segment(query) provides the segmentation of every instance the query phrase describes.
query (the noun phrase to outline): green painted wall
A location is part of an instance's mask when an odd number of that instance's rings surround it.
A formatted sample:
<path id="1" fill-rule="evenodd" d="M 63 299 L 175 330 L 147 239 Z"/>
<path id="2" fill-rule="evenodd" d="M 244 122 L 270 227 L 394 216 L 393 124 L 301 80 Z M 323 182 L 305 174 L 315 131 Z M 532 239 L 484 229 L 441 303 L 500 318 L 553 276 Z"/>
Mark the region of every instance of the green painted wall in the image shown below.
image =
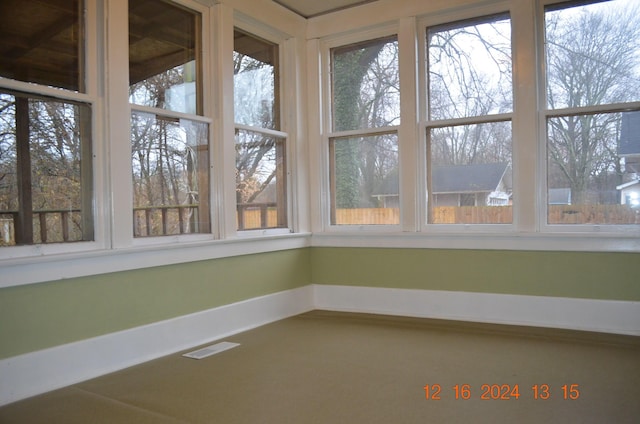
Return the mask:
<path id="1" fill-rule="evenodd" d="M 312 283 L 320 284 L 477 292 L 581 298 L 640 301 L 640 253 L 600 253 L 478 250 L 359 248 L 328 248 L 314 247 L 312 251 Z"/>
<path id="2" fill-rule="evenodd" d="M 0 359 L 176 317 L 259 296 L 304 286 L 310 284 L 310 249 L 296 249 L 143 269 L 0 289 Z"/>
<path id="3" fill-rule="evenodd" d="M 359 286 L 458 291 L 640 301 L 640 253 L 599 253 L 377 248 L 327 248 L 315 247 L 226 258 L 107 274 L 0 289 L 0 359 L 147 324 L 313 283 Z"/>

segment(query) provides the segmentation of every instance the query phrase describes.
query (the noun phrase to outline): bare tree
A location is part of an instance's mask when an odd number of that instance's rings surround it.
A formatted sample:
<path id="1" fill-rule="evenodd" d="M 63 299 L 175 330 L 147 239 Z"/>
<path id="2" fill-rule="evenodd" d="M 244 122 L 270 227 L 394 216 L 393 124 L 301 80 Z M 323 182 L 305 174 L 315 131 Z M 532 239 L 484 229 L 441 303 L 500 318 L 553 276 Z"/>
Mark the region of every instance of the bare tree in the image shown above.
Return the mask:
<path id="1" fill-rule="evenodd" d="M 547 64 L 547 98 L 549 109 L 573 108 L 630 101 L 640 99 L 640 51 L 637 41 L 640 37 L 640 11 L 637 5 L 630 5 L 627 9 L 615 8 L 582 9 L 571 14 L 561 10 L 546 13 Z M 574 114 L 553 118 L 548 121 L 548 150 L 550 173 L 550 180 L 571 187 L 572 203 L 581 204 L 599 200 L 590 198 L 589 188 L 597 181 L 609 181 L 607 190 L 615 192 L 616 179 L 610 176 L 619 174 L 621 170 L 616 151 L 620 121 L 619 114 Z M 616 199 L 609 199 L 609 204 Z"/>
<path id="2" fill-rule="evenodd" d="M 480 117 L 492 114 L 509 112 L 513 109 L 512 95 L 510 22 L 502 16 L 486 22 L 465 22 L 432 28 L 428 31 L 429 89 L 429 118 L 434 121 L 470 117 Z M 511 131 L 508 121 L 483 124 L 448 126 L 432 130 L 430 136 L 430 152 L 433 163 L 444 165 L 463 165 L 467 164 L 511 161 Z"/>

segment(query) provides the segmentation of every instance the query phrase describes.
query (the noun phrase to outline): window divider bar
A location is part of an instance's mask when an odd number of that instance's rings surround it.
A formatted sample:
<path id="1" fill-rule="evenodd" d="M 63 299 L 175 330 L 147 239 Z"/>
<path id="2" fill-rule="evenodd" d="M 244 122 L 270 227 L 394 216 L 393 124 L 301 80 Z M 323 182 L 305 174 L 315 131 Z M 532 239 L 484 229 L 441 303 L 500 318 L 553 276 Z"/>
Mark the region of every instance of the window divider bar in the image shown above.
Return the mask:
<path id="1" fill-rule="evenodd" d="M 80 102 L 90 104 L 95 103 L 95 97 L 88 94 L 52 87 L 39 85 L 31 83 L 14 80 L 0 76 L 0 88 L 15 93 L 26 94 L 34 98 L 45 99 L 54 99 L 79 103 Z"/>
<path id="2" fill-rule="evenodd" d="M 485 115 L 459 118 L 455 118 L 439 120 L 429 120 L 425 123 L 427 128 L 442 128 L 452 126 L 457 126 L 498 122 L 505 122 L 513 119 L 513 113 L 502 113 L 504 114 Z"/>
<path id="3" fill-rule="evenodd" d="M 130 104 L 132 112 L 136 112 L 149 114 L 157 116 L 157 117 L 166 118 L 182 119 L 210 124 L 214 121 L 210 118 L 199 115 L 194 115 L 170 110 L 138 105 Z"/>
<path id="4" fill-rule="evenodd" d="M 615 103 L 604 105 L 598 105 L 557 109 L 545 109 L 543 113 L 547 118 L 554 117 L 559 117 L 577 115 L 583 115 L 607 113 L 625 112 L 628 111 L 640 110 L 640 102 L 630 102 L 628 103 Z"/>
<path id="5" fill-rule="evenodd" d="M 366 136 L 386 134 L 396 133 L 400 130 L 398 126 L 392 126 L 386 127 L 371 128 L 351 130 L 333 132 L 329 134 L 329 138 L 343 138 L 355 136 Z"/>
<path id="6" fill-rule="evenodd" d="M 252 132 L 256 132 L 262 134 L 268 135 L 281 138 L 288 138 L 288 133 L 276 130 L 269 129 L 265 128 L 250 126 L 249 125 L 235 124 L 235 128 L 238 130 L 242 130 Z"/>

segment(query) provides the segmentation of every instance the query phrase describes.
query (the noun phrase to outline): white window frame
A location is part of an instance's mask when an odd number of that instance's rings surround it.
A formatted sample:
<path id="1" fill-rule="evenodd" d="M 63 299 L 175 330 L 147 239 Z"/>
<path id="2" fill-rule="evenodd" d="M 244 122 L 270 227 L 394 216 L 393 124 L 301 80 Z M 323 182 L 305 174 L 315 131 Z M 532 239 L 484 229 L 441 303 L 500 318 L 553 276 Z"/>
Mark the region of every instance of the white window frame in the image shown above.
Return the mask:
<path id="1" fill-rule="evenodd" d="M 391 36 L 397 36 L 399 51 L 399 72 L 402 88 L 406 77 L 402 72 L 400 46 L 402 45 L 399 24 L 394 23 L 381 26 L 373 29 L 335 36 L 326 37 L 319 43 L 320 55 L 320 73 L 321 97 L 326 100 L 322 102 L 320 125 L 321 134 L 320 138 L 322 153 L 320 158 L 322 171 L 321 178 L 322 191 L 321 209 L 322 229 L 328 232 L 365 232 L 382 233 L 400 232 L 407 221 L 403 216 L 405 209 L 403 202 L 406 197 L 403 192 L 403 184 L 399 183 L 399 196 L 400 222 L 396 224 L 370 224 L 356 225 L 331 223 L 331 202 L 330 165 L 331 161 L 329 150 L 330 140 L 345 137 L 368 136 L 380 134 L 396 134 L 398 139 L 398 150 L 399 174 L 401 182 L 405 180 L 403 168 L 404 163 L 407 159 L 405 152 L 411 150 L 409 145 L 405 147 L 401 141 L 402 135 L 412 131 L 409 127 L 412 120 L 408 114 L 410 107 L 402 108 L 406 104 L 411 104 L 403 97 L 401 88 L 400 125 L 393 126 L 337 131 L 333 131 L 332 112 L 333 104 L 331 74 L 331 49 Z"/>
<path id="2" fill-rule="evenodd" d="M 279 130 L 257 127 L 236 123 L 234 118 L 233 91 L 233 71 L 230 80 L 230 104 L 224 105 L 224 117 L 227 121 L 226 125 L 233 128 L 233 133 L 227 135 L 232 144 L 233 161 L 228 155 L 225 174 L 230 177 L 232 171 L 233 178 L 228 180 L 233 182 L 233 197 L 225 197 L 228 203 L 224 205 L 226 214 L 225 233 L 227 237 L 249 238 L 263 236 L 278 236 L 296 232 L 295 216 L 292 197 L 294 193 L 292 178 L 295 165 L 295 138 L 293 134 L 295 130 L 293 111 L 297 104 L 292 84 L 285 83 L 295 79 L 295 61 L 292 57 L 295 52 L 295 48 L 288 36 L 276 28 L 257 22 L 243 13 L 235 12 L 231 32 L 236 28 L 246 33 L 277 45 L 278 49 L 278 71 L 279 79 L 278 88 L 280 120 Z M 237 205 L 235 197 L 235 129 L 248 131 L 283 139 L 285 144 L 285 171 L 286 175 L 285 196 L 287 216 L 287 226 L 280 228 L 266 228 L 238 230 L 236 223 Z M 233 38 L 231 44 L 231 53 L 234 53 Z"/>
<path id="3" fill-rule="evenodd" d="M 104 177 L 104 160 L 107 151 L 105 146 L 101 123 L 104 112 L 101 96 L 102 80 L 98 72 L 100 66 L 102 47 L 102 41 L 99 33 L 103 23 L 99 21 L 101 13 L 99 0 L 84 0 L 84 14 L 79 17 L 84 20 L 84 66 L 85 92 L 78 92 L 0 77 L 0 87 L 38 96 L 45 96 L 63 101 L 86 103 L 91 109 L 91 133 L 93 161 L 92 165 L 93 181 L 92 193 L 93 201 L 93 241 L 68 242 L 10 246 L 0 248 L 0 260 L 63 254 L 97 250 L 105 248 L 108 244 L 107 232 L 105 230 L 107 220 L 102 211 L 107 200 L 104 191 L 106 181 Z"/>
<path id="4" fill-rule="evenodd" d="M 130 192 L 129 201 L 129 214 L 132 218 L 121 217 L 122 223 L 130 219 L 131 223 L 128 227 L 130 235 L 121 234 L 123 246 L 137 247 L 171 245 L 215 240 L 218 236 L 216 221 L 217 217 L 216 208 L 212 170 L 214 166 L 214 143 L 215 137 L 212 101 L 211 102 L 213 90 L 210 76 L 212 75 L 211 32 L 212 20 L 210 8 L 195 0 L 171 0 L 171 3 L 181 6 L 200 14 L 201 18 L 200 32 L 201 54 L 202 89 L 200 94 L 203 98 L 201 114 L 189 114 L 158 108 L 149 107 L 130 103 L 127 95 L 128 121 L 126 125 L 127 129 L 127 147 L 129 151 L 128 159 L 131 163 L 130 155 L 131 143 L 130 136 L 131 114 L 135 112 L 146 113 L 168 118 L 183 119 L 208 125 L 209 179 L 209 219 L 211 232 L 203 233 L 134 237 L 133 232 L 133 197 L 131 182 L 128 183 Z M 127 170 L 130 179 L 132 171 L 132 164 L 128 163 Z M 128 35 L 128 18 L 123 29 Z M 124 207 L 118 209 L 117 213 L 123 213 Z M 127 44 L 127 68 L 128 70 L 128 42 Z M 123 203 L 127 200 L 122 198 Z M 129 85 L 127 80 L 127 90 Z"/>
<path id="5" fill-rule="evenodd" d="M 640 225 L 636 224 L 548 224 L 548 192 L 546 183 L 547 175 L 547 120 L 554 117 L 598 112 L 607 113 L 623 112 L 631 109 L 640 111 L 640 101 L 624 103 L 617 103 L 571 108 L 549 109 L 547 103 L 546 67 L 545 34 L 545 7 L 552 5 L 561 5 L 567 2 L 567 9 L 572 8 L 571 3 L 564 0 L 539 0 L 537 4 L 537 32 L 538 36 L 536 45 L 541 64 L 538 76 L 539 81 L 538 86 L 539 111 L 538 132 L 539 136 L 538 161 L 539 165 L 538 172 L 538 196 L 540 203 L 538 220 L 540 224 L 540 232 L 545 233 L 594 234 L 603 234 L 618 235 L 628 237 L 640 237 Z"/>
<path id="6" fill-rule="evenodd" d="M 130 125 L 132 106 L 129 102 L 128 47 L 128 10 L 126 2 L 88 0 L 88 16 L 96 21 L 88 21 L 87 29 L 93 48 L 87 47 L 87 94 L 70 93 L 70 100 L 93 102 L 94 181 L 96 242 L 81 242 L 55 245 L 19 246 L 0 249 L 0 287 L 0 288 L 165 265 L 308 247 L 311 241 L 308 232 L 290 233 L 290 228 L 265 235 L 260 233 L 237 236 L 235 232 L 235 146 L 233 113 L 224 102 L 233 97 L 233 26 L 248 25 L 247 30 L 265 38 L 273 39 L 275 33 L 282 44 L 283 70 L 287 75 L 282 88 L 287 108 L 282 111 L 283 126 L 289 131 L 288 162 L 289 185 L 299 196 L 289 196 L 288 207 L 297 211 L 305 207 L 292 202 L 309 191 L 292 177 L 297 161 L 306 161 L 306 149 L 296 147 L 294 138 L 306 137 L 306 127 L 302 123 L 306 113 L 300 106 L 304 99 L 305 77 L 302 72 L 304 27 L 302 21 L 291 22 L 290 17 L 276 5 L 264 4 L 257 9 L 251 4 L 237 5 L 248 14 L 243 15 L 235 8 L 223 3 L 213 4 L 206 0 L 172 0 L 176 3 L 202 13 L 203 34 L 204 114 L 195 120 L 210 121 L 210 145 L 212 234 L 133 238 Z M 35 90 L 31 84 L 2 79 L 0 83 L 3 87 L 27 92 Z M 308 230 L 308 219 L 290 214 L 289 226 Z M 272 20 L 271 24 L 289 32 L 278 32 L 259 22 L 264 11 Z M 45 88 L 41 94 L 61 97 L 61 90 Z M 179 118 L 181 114 L 162 110 L 163 115 L 171 114 Z M 225 231 L 228 222 L 232 222 L 233 231 Z M 270 36 L 256 28 L 272 31 Z M 241 16 L 242 25 L 236 22 L 236 16 Z"/>
<path id="7" fill-rule="evenodd" d="M 391 5 L 371 5 L 379 14 L 366 20 L 355 10 L 330 18 L 319 17 L 309 21 L 307 47 L 307 62 L 310 73 L 310 83 L 307 93 L 309 105 L 310 164 L 312 196 L 310 206 L 313 246 L 426 248 L 447 249 L 497 249 L 551 251 L 640 252 L 640 228 L 608 228 L 602 225 L 586 230 L 582 225 L 567 229 L 546 226 L 546 185 L 545 118 L 540 105 L 546 98 L 541 83 L 544 79 L 541 55 L 542 13 L 544 5 L 562 2 L 558 0 L 499 0 L 495 2 L 462 7 L 463 2 L 431 8 L 413 3 L 405 10 L 394 9 Z M 426 191 L 426 94 L 425 56 L 426 52 L 426 29 L 432 26 L 492 15 L 508 12 L 512 24 L 513 108 L 511 115 L 513 138 L 513 186 L 517 197 L 513 203 L 513 224 L 427 224 Z M 328 125 L 330 93 L 326 90 L 329 84 L 328 48 L 390 34 L 382 28 L 393 28 L 397 23 L 400 50 L 401 96 L 401 230 L 397 231 L 374 225 L 350 228 L 329 225 Z"/>
<path id="8" fill-rule="evenodd" d="M 482 7 L 476 7 L 460 12 L 443 14 L 423 18 L 419 21 L 418 44 L 419 94 L 420 116 L 419 129 L 419 143 L 424 146 L 424 156 L 420 165 L 425 171 L 423 187 L 424 212 L 420 218 L 420 228 L 425 234 L 470 233 L 480 233 L 495 234 L 512 233 L 517 230 L 516 203 L 520 202 L 519 198 L 514 199 L 513 221 L 509 224 L 466 224 L 462 223 L 444 224 L 428 223 L 427 186 L 427 180 L 429 173 L 427 166 L 427 132 L 434 128 L 438 128 L 463 125 L 484 124 L 495 122 L 510 122 L 512 130 L 512 170 L 514 181 L 514 189 L 518 163 L 515 158 L 516 142 L 515 119 L 517 78 L 515 67 L 516 44 L 514 40 L 514 22 L 509 3 L 502 2 Z M 489 18 L 500 14 L 508 15 L 511 26 L 512 79 L 513 109 L 510 113 L 494 114 L 443 120 L 431 120 L 428 115 L 428 104 L 427 99 L 429 95 L 427 59 L 427 32 L 429 28 L 458 22 L 462 24 L 467 20 L 473 20 L 485 17 Z"/>

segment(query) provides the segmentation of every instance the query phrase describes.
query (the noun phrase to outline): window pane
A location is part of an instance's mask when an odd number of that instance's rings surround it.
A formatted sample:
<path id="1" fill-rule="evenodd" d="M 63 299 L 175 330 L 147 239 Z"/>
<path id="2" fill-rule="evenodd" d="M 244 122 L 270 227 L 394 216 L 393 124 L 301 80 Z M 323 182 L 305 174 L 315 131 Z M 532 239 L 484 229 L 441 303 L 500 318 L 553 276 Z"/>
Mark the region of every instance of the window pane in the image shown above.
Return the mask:
<path id="1" fill-rule="evenodd" d="M 91 142 L 90 135 L 91 112 L 87 105 L 42 98 L 34 98 L 20 93 L 0 93 L 0 214 L 0 245 L 43 243 L 89 240 L 93 239 L 92 210 Z"/>
<path id="2" fill-rule="evenodd" d="M 333 130 L 337 131 L 384 127 L 388 126 L 399 125 L 400 118 L 398 58 L 398 49 L 397 36 L 331 49 L 332 85 Z"/>
<path id="3" fill-rule="evenodd" d="M 235 122 L 239 124 L 270 129 L 280 129 L 278 85 L 278 46 L 237 30 L 234 33 L 234 108 Z"/>
<path id="4" fill-rule="evenodd" d="M 550 118 L 547 123 L 548 141 L 547 183 L 548 187 L 548 224 L 640 224 L 640 181 L 638 172 L 640 168 L 640 112 L 629 112 L 624 114 L 617 113 L 573 116 Z"/>
<path id="5" fill-rule="evenodd" d="M 379 135 L 333 139 L 330 143 L 332 199 L 331 223 L 335 225 L 400 224 L 399 210 L 398 138 L 396 133 Z"/>
<path id="6" fill-rule="evenodd" d="M 430 28 L 427 32 L 429 93 L 428 91 L 429 119 L 433 120 L 469 117 L 511 112 L 513 108 L 511 46 L 511 27 L 508 15 L 501 15 L 475 21 L 451 24 Z"/>
<path id="7" fill-rule="evenodd" d="M 640 4 L 635 0 L 615 0 L 599 3 L 583 4 L 573 7 L 548 7 L 545 14 L 547 85 L 547 104 L 550 109 L 599 105 L 640 100 Z"/>
<path id="8" fill-rule="evenodd" d="M 0 38 L 0 76 L 33 83 L 77 91 L 84 91 L 84 76 L 80 73 L 83 66 L 82 52 L 84 48 L 81 12 L 84 8 L 84 2 L 80 0 L 49 2 L 37 0 L 1 0 L 0 5 L 0 26 L 2 34 Z"/>
<path id="9" fill-rule="evenodd" d="M 240 130 L 236 131 L 236 175 L 237 221 L 239 230 L 287 227 L 285 152 L 285 139 L 251 131 Z"/>
<path id="10" fill-rule="evenodd" d="M 150 114 L 133 112 L 131 125 L 134 203 L 134 236 L 155 236 L 194 233 L 210 233 L 209 214 L 209 173 L 208 124 L 184 119 L 170 119 Z"/>
<path id="11" fill-rule="evenodd" d="M 444 224 L 506 224 L 512 222 L 512 193 L 511 158 L 512 142 L 510 121 L 483 124 L 465 125 L 432 129 L 429 134 L 430 170 L 428 180 L 429 223 Z"/>
<path id="12" fill-rule="evenodd" d="M 200 45 L 199 33 L 200 15 L 194 12 L 171 3 L 158 0 L 129 0 L 129 55 L 130 103 L 192 114 L 201 113 L 201 101 L 200 96 L 201 86 L 199 51 Z"/>

